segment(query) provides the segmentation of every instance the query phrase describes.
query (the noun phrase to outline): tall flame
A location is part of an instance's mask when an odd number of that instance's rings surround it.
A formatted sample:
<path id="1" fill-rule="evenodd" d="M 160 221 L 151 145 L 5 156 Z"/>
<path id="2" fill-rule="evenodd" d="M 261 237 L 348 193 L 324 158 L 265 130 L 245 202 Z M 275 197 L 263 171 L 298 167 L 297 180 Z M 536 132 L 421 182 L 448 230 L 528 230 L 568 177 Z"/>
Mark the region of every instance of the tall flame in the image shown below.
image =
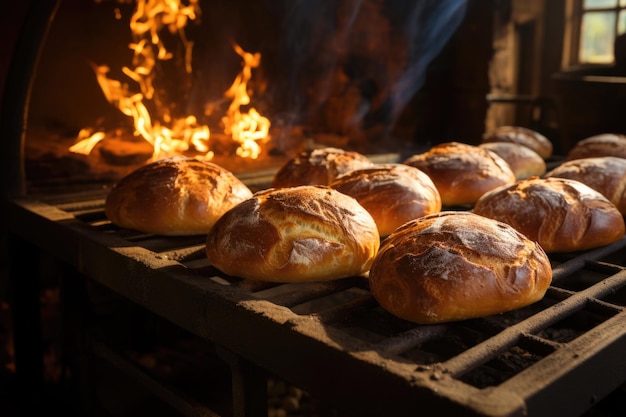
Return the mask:
<path id="1" fill-rule="evenodd" d="M 157 107 L 162 114 L 162 120 L 153 120 L 144 100 L 154 100 L 156 76 L 155 66 L 159 60 L 167 60 L 173 57 L 163 44 L 160 34 L 164 29 L 179 36 L 184 46 L 185 54 L 185 71 L 192 73 L 191 61 L 193 42 L 187 39 L 184 29 L 188 22 L 196 19 L 200 12 L 198 0 L 190 0 L 187 6 L 181 5 L 179 0 L 138 0 L 135 12 L 131 17 L 130 26 L 134 40 L 129 46 L 133 53 L 133 68 L 126 67 L 122 68 L 123 73 L 139 85 L 140 92 L 132 92 L 127 84 L 108 77 L 110 67 L 103 65 L 93 67 L 98 83 L 107 101 L 115 106 L 124 114 L 132 118 L 136 136 L 140 136 L 153 146 L 153 160 L 172 155 L 180 154 L 191 149 L 202 154 L 203 159 L 212 159 L 214 155 L 209 146 L 211 132 L 208 126 L 200 124 L 194 115 L 172 119 L 166 107 Z M 252 76 L 252 70 L 260 65 L 261 56 L 244 51 L 239 45 L 234 45 L 235 52 L 243 59 L 243 69 L 223 96 L 232 100 L 222 121 L 224 131 L 238 146 L 236 153 L 239 157 L 257 159 L 263 148 L 258 144 L 269 139 L 270 121 L 253 107 L 249 108 L 246 113 L 241 113 L 241 108 L 250 104 L 248 84 Z M 82 129 L 78 136 L 79 141 L 69 149 L 73 152 L 89 154 L 98 142 L 107 136 L 101 131 L 93 133 L 88 129 Z"/>
<path id="2" fill-rule="evenodd" d="M 252 76 L 252 69 L 258 67 L 260 64 L 261 57 L 259 53 L 253 54 L 246 52 L 238 45 L 233 46 L 238 55 L 242 57 L 244 66 L 241 72 L 236 78 L 231 86 L 225 93 L 225 97 L 233 99 L 226 114 L 222 119 L 225 133 L 231 135 L 233 139 L 240 144 L 236 151 L 237 155 L 242 157 L 256 159 L 261 152 L 261 148 L 257 142 L 268 138 L 270 122 L 266 117 L 261 116 L 255 108 L 251 107 L 247 113 L 241 113 L 240 108 L 249 104 L 251 100 L 247 90 L 247 85 Z"/>

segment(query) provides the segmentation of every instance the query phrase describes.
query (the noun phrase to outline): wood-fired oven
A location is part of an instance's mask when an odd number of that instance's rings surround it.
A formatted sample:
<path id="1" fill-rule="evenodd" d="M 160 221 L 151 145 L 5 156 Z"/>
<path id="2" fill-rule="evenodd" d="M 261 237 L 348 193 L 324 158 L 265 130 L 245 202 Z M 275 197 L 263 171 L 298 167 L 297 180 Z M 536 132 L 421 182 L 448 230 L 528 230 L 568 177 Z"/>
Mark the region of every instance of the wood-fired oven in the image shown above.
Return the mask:
<path id="1" fill-rule="evenodd" d="M 447 324 L 417 325 L 396 318 L 376 305 L 364 276 L 329 282 L 293 284 L 258 283 L 223 275 L 209 264 L 204 255 L 204 237 L 163 237 L 122 229 L 108 222 L 103 210 L 106 193 L 118 178 L 153 157 L 162 140 L 139 138 L 137 125 L 128 125 L 135 113 L 125 114 L 97 79 L 105 65 L 122 71 L 106 73 L 109 87 L 125 90 L 117 81 L 129 73 L 136 77 L 146 57 L 127 47 L 140 41 L 126 32 L 135 2 L 36 1 L 26 24 L 6 89 L 1 129 L 5 152 L 5 210 L 18 391 L 25 413 L 46 410 L 44 370 L 49 332 L 54 332 L 60 397 L 79 415 L 123 415 L 152 413 L 193 416 L 265 416 L 272 410 L 273 395 L 267 384 L 288 384 L 308 410 L 283 407 L 283 415 L 362 416 L 441 415 L 468 416 L 580 416 L 591 410 L 616 416 L 599 405 L 604 398 L 623 398 L 615 407 L 624 412 L 626 368 L 626 239 L 592 251 L 551 256 L 555 277 L 543 301 L 505 314 Z M 314 59 L 307 54 L 283 56 L 277 42 L 260 43 L 259 30 L 270 36 L 286 30 L 280 17 L 288 14 L 284 2 L 235 2 L 229 6 L 201 1 L 204 22 L 210 30 L 190 29 L 185 40 L 212 52 L 193 56 L 205 65 L 199 75 L 188 73 L 179 60 L 156 67 L 171 85 L 155 92 L 154 101 L 173 101 L 163 108 L 146 105 L 157 125 L 175 130 L 174 119 L 187 120 L 189 128 L 211 125 L 215 160 L 233 170 L 255 190 L 266 186 L 278 165 L 295 151 L 317 142 L 356 148 L 379 160 L 394 161 L 428 143 L 414 143 L 401 111 L 422 82 L 408 78 L 400 69 L 408 67 L 415 73 L 423 71 L 429 59 L 412 66 L 406 59 L 413 53 L 426 53 L 423 45 L 407 54 L 370 39 L 337 68 L 329 57 Z M 253 52 L 257 46 L 268 63 L 262 79 L 250 79 L 249 89 L 264 95 L 256 110 L 271 117 L 274 142 L 267 142 L 258 161 L 234 156 L 239 143 L 224 142 L 228 132 L 215 128 L 229 112 L 229 102 L 223 94 L 244 67 L 233 43 Z M 296 43 L 320 28 L 310 24 L 330 12 L 311 7 L 319 2 L 301 2 L 307 15 L 290 17 L 292 34 L 285 48 L 329 48 L 350 35 L 344 32 L 331 39 L 316 37 L 314 47 Z M 443 21 L 446 28 L 461 23 L 464 1 L 430 2 L 392 14 L 395 23 L 445 10 L 438 22 L 418 26 L 436 34 Z M 370 19 L 381 18 L 384 7 L 375 2 L 324 2 L 345 9 L 327 26 L 352 17 L 355 29 L 364 24 L 348 12 L 362 6 Z M 60 293 L 58 328 L 48 329 L 40 303 L 42 290 L 51 282 Z M 92 155 L 71 153 L 68 148 L 100 130 L 103 134 Z M 375 24 L 398 47 L 408 45 L 382 19 Z M 374 61 L 364 52 L 394 54 L 394 65 Z M 307 98 L 296 97 L 295 86 L 309 86 Z M 186 117 L 195 109 L 206 117 L 190 122 Z M 327 76 L 313 81 L 305 67 Z M 203 96 L 188 88 L 199 82 Z M 337 92 L 337 80 L 342 80 L 345 94 Z M 201 147 L 191 151 L 206 156 L 209 151 Z M 179 29 L 165 25 L 173 37 Z M 383 88 L 383 77 L 395 86 Z"/>

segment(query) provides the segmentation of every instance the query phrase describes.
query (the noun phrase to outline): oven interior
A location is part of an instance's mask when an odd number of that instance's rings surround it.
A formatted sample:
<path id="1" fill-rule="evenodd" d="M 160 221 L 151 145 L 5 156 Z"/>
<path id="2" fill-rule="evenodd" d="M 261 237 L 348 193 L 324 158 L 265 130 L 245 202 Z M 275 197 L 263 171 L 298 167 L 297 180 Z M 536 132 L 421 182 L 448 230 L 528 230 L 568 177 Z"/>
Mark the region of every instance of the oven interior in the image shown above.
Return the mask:
<path id="1" fill-rule="evenodd" d="M 25 411 L 46 410 L 45 398 L 61 403 L 71 412 L 109 415 L 164 414 L 194 416 L 256 416 L 260 415 L 363 416 L 431 414 L 481 416 L 619 415 L 625 408 L 626 299 L 625 240 L 597 250 L 551 257 L 555 278 L 544 300 L 525 308 L 495 316 L 442 325 L 419 326 L 391 316 L 375 303 L 364 276 L 324 283 L 282 284 L 257 283 L 222 275 L 204 259 L 203 237 L 162 237 L 121 229 L 108 222 L 102 208 L 108 188 L 121 176 L 149 160 L 157 145 L 138 137 L 129 117 L 108 101 L 93 69 L 109 66 L 109 81 L 124 79 L 138 62 L 129 45 L 139 41 L 128 32 L 134 3 L 106 1 L 92 3 L 68 0 L 38 3 L 25 30 L 23 62 L 7 91 L 12 107 L 3 106 L 3 131 L 6 135 L 7 236 L 18 391 Z M 184 60 L 169 60 L 156 68 L 167 84 L 147 107 L 162 125 L 195 114 L 197 125 L 211 125 L 214 160 L 237 173 L 253 190 L 266 187 L 277 167 L 293 153 L 311 146 L 329 145 L 360 150 L 378 161 L 390 162 L 459 133 L 439 123 L 436 135 L 428 127 L 429 111 L 451 110 L 442 90 L 432 95 L 427 83 L 427 68 L 445 48 L 464 12 L 461 1 L 431 2 L 387 10 L 378 2 L 304 2 L 303 14 L 288 14 L 290 2 L 240 2 L 201 2 L 201 24 L 186 28 L 199 68 L 188 74 Z M 242 69 L 242 58 L 233 48 L 234 43 L 251 52 L 260 51 L 263 64 L 249 86 L 259 113 L 271 116 L 271 138 L 257 159 L 232 157 L 235 146 L 218 124 L 230 104 L 223 95 Z M 69 151 L 85 128 L 105 133 L 89 155 Z M 432 51 L 407 33 L 393 29 L 425 18 L 418 26 L 439 42 Z M 165 38 L 180 49 L 178 28 Z M 418 52 L 422 59 L 412 63 L 409 58 Z M 206 155 L 203 149 L 190 149 L 190 153 Z M 327 19 L 331 5 L 339 10 Z"/>
<path id="2" fill-rule="evenodd" d="M 134 2 L 65 0 L 56 2 L 32 79 L 27 111 L 28 128 L 23 139 L 24 183 L 30 190 L 50 189 L 55 186 L 106 186 L 150 160 L 178 153 L 209 159 L 238 174 L 275 168 L 300 150 L 328 145 L 369 154 L 410 153 L 441 139 L 420 134 L 427 117 L 417 115 L 416 93 L 425 84 L 429 65 L 444 48 L 464 18 L 465 1 L 449 0 L 442 2 L 358 2 L 318 4 L 313 2 L 261 1 L 239 0 L 225 4 L 213 1 L 167 2 Z M 429 97 L 431 106 L 437 102 Z"/>

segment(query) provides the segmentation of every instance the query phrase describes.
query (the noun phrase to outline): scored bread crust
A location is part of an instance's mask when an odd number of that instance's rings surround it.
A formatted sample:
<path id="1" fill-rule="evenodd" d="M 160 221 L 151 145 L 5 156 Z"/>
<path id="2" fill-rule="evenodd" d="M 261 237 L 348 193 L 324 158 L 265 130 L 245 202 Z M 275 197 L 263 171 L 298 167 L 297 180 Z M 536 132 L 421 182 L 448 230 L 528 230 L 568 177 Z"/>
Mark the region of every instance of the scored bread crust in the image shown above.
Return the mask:
<path id="1" fill-rule="evenodd" d="M 380 237 L 374 219 L 355 199 L 326 186 L 300 186 L 264 190 L 225 213 L 208 234 L 206 245 L 206 255 L 213 266 L 228 275 L 259 281 L 284 282 L 325 281 L 363 274 L 368 270 L 380 244 Z"/>
<path id="2" fill-rule="evenodd" d="M 510 142 L 488 142 L 477 145 L 484 149 L 494 152 L 508 163 L 515 175 L 516 179 L 525 179 L 534 176 L 542 176 L 546 171 L 546 163 L 544 159 L 532 149 L 521 144 Z"/>
<path id="3" fill-rule="evenodd" d="M 506 161 L 494 153 L 476 146 L 455 142 L 448 142 L 434 146 L 427 151 L 407 158 L 403 163 L 417 168 L 426 173 L 435 184 L 439 192 L 443 206 L 453 206 L 472 205 L 486 192 L 499 186 L 514 183 L 515 175 Z"/>
<path id="4" fill-rule="evenodd" d="M 275 174 L 272 180 L 271 188 L 299 186 L 302 185 L 328 185 L 338 176 L 354 169 L 358 169 L 373 165 L 373 162 L 363 154 L 357 152 L 344 150 L 339 148 L 328 147 L 301 152 L 295 157 L 286 162 Z"/>
<path id="5" fill-rule="evenodd" d="M 586 138 L 576 143 L 568 152 L 566 159 L 571 160 L 583 158 L 609 156 L 624 158 L 626 158 L 626 135 L 610 133 L 604 133 Z"/>
<path id="6" fill-rule="evenodd" d="M 402 164 L 380 164 L 375 166 L 351 171 L 338 177 L 329 186 L 356 199 L 372 216 L 376 222 L 380 236 L 386 236 L 407 221 L 429 214 L 439 212 L 442 207 L 441 199 L 438 190 L 430 177 L 417 168 Z"/>
<path id="7" fill-rule="evenodd" d="M 118 226 L 148 233 L 164 235 L 191 235 L 206 234 L 221 215 L 235 205 L 252 196 L 251 190 L 231 172 L 213 163 L 192 158 L 178 156 L 153 162 L 133 171 L 116 183 L 107 196 L 105 203 L 105 214 L 110 221 Z"/>
<path id="8" fill-rule="evenodd" d="M 552 177 L 548 178 L 533 177 L 508 186 L 504 186 L 487 193 L 477 202 L 472 211 L 477 214 L 507 223 L 532 240 L 537 241 L 547 253 L 580 251 L 603 246 L 618 240 L 623 237 L 625 230 L 624 218 L 614 205 L 602 194 L 581 182 L 565 178 Z"/>
<path id="9" fill-rule="evenodd" d="M 548 257 L 541 247 L 506 224 L 468 212 L 448 211 L 422 217 L 406 223 L 384 240 L 370 270 L 369 281 L 372 294 L 384 309 L 401 318 L 420 324 L 440 323 L 487 316 L 520 308 L 542 299 L 552 280 L 552 270 Z"/>
<path id="10" fill-rule="evenodd" d="M 617 157 L 606 156 L 604 157 L 595 157 L 576 159 L 564 162 L 550 171 L 546 173 L 544 177 L 556 177 L 567 178 L 579 181 L 589 186 L 602 194 L 615 205 L 622 215 L 626 215 L 626 159 Z"/>
<path id="11" fill-rule="evenodd" d="M 507 142 L 518 143 L 531 149 L 541 156 L 544 160 L 552 156 L 553 150 L 553 144 L 547 137 L 534 130 L 519 126 L 499 126 L 489 132 L 484 134 L 482 138 L 482 143 L 497 142 Z"/>

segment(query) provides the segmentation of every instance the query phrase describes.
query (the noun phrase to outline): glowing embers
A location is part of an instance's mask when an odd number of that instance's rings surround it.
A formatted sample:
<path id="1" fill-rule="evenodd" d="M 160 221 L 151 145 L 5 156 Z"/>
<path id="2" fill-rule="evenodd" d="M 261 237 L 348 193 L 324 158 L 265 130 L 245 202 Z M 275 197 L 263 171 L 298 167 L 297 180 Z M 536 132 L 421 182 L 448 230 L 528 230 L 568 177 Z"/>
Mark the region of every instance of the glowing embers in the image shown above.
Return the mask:
<path id="1" fill-rule="evenodd" d="M 174 59 L 174 54 L 167 49 L 164 37 L 178 36 L 183 55 L 180 66 L 187 75 L 192 74 L 192 59 L 193 41 L 187 38 L 185 28 L 189 21 L 195 21 L 201 13 L 197 0 L 190 1 L 188 5 L 181 5 L 179 1 L 151 0 L 138 2 L 130 22 L 133 42 L 128 45 L 133 52 L 132 67 L 123 67 L 122 71 L 140 90 L 135 92 L 128 84 L 109 77 L 110 68 L 106 65 L 94 65 L 97 81 L 107 101 L 132 120 L 135 136 L 143 138 L 152 148 L 152 160 L 192 152 L 194 156 L 208 160 L 214 159 L 215 142 L 224 142 L 235 147 L 234 153 L 241 158 L 257 159 L 262 151 L 262 144 L 269 140 L 270 121 L 250 105 L 252 92 L 248 84 L 252 77 L 252 71 L 260 65 L 261 53 L 248 53 L 235 43 L 234 50 L 242 59 L 242 69 L 224 95 L 231 103 L 215 127 L 199 121 L 200 115 L 187 114 L 180 115 L 180 103 L 169 102 L 171 95 L 160 93 L 165 88 L 159 84 L 159 63 Z M 77 135 L 78 142 L 68 149 L 72 152 L 88 155 L 99 142 L 110 136 L 101 130 L 85 127 Z M 212 106 L 207 106 L 206 116 L 214 111 Z M 219 133 L 216 139 L 212 134 L 214 130 Z"/>

